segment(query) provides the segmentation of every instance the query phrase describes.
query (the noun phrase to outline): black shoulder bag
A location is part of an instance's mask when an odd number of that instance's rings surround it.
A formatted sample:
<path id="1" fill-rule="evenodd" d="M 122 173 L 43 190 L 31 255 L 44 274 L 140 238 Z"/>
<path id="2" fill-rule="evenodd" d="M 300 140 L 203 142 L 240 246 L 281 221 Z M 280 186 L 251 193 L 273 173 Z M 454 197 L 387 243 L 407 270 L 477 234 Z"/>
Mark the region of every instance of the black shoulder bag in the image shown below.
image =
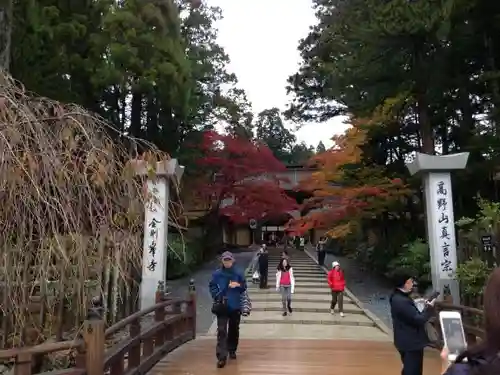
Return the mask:
<path id="1" fill-rule="evenodd" d="M 222 316 L 227 314 L 228 312 L 228 308 L 227 297 L 225 296 L 220 296 L 220 297 L 214 300 L 211 311 L 214 315 L 218 316 Z"/>

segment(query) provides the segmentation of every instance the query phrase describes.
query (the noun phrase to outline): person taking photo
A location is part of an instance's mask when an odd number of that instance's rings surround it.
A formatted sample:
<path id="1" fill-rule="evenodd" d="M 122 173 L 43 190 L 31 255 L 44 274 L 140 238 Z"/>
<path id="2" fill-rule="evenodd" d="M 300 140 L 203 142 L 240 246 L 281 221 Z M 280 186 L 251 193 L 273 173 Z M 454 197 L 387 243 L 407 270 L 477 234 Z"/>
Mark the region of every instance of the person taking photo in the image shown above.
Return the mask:
<path id="1" fill-rule="evenodd" d="M 483 299 L 484 337 L 478 344 L 468 348 L 458 356 L 454 363 L 450 363 L 448 359 L 448 351 L 445 347 L 441 353 L 442 362 L 442 375 L 500 375 L 500 268 L 496 267 L 487 281 Z"/>
<path id="2" fill-rule="evenodd" d="M 390 298 L 390 306 L 393 325 L 394 344 L 400 355 L 403 367 L 402 371 L 402 375 L 422 375 L 423 369 L 423 363 L 424 349 L 429 343 L 428 337 L 425 329 L 425 325 L 430 318 L 432 313 L 431 307 L 434 305 L 434 301 L 428 302 L 422 312 L 417 307 L 411 296 L 415 283 L 413 278 L 408 275 L 400 275 L 396 277 L 396 288 Z"/>

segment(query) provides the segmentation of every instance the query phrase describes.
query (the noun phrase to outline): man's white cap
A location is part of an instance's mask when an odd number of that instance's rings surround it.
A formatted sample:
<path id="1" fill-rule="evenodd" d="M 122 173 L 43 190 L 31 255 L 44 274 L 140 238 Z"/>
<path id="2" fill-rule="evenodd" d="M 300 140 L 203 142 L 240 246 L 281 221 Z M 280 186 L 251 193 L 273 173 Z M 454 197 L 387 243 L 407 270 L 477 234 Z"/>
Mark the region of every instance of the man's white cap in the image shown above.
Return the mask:
<path id="1" fill-rule="evenodd" d="M 338 261 L 334 261 L 332 264 L 332 268 L 340 265 Z"/>

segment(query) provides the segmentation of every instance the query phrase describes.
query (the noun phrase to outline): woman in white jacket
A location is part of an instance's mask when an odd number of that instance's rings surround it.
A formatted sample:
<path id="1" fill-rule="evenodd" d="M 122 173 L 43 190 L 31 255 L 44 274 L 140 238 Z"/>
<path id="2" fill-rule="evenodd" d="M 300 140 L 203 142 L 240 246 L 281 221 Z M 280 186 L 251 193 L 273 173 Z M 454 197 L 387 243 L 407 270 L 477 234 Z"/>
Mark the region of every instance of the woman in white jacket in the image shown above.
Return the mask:
<path id="1" fill-rule="evenodd" d="M 295 285 L 295 281 L 292 268 L 287 258 L 282 258 L 277 268 L 276 279 L 276 290 L 281 292 L 282 300 L 283 312 L 283 316 L 287 316 L 288 313 L 292 314 L 291 300 L 291 296 L 294 292 Z"/>

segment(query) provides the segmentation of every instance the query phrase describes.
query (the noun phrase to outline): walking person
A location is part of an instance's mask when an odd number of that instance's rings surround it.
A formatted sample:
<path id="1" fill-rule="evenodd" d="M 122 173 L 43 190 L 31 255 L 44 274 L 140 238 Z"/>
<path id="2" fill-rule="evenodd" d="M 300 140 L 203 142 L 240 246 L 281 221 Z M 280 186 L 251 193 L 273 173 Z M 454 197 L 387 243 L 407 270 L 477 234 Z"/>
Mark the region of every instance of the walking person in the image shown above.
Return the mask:
<path id="1" fill-rule="evenodd" d="M 326 243 L 326 239 L 323 237 L 321 237 L 318 242 L 316 246 L 317 253 L 317 257 L 318 263 L 320 266 L 324 266 L 325 257 L 326 255 L 325 247 Z"/>
<path id="2" fill-rule="evenodd" d="M 396 284 L 396 288 L 390 298 L 390 306 L 393 325 L 394 343 L 395 347 L 399 351 L 403 367 L 402 371 L 402 375 L 422 375 L 423 369 L 423 363 L 424 349 L 427 345 L 429 340 L 425 329 L 425 325 L 432 315 L 431 308 L 435 302 L 426 302 L 425 308 L 421 312 L 417 307 L 410 295 L 414 287 L 414 282 L 413 278 L 407 275 L 397 276 Z"/>
<path id="3" fill-rule="evenodd" d="M 329 272 L 327 276 L 328 283 L 330 287 L 331 291 L 331 296 L 330 313 L 334 315 L 334 310 L 338 302 L 338 307 L 341 317 L 344 317 L 343 302 L 343 296 L 345 289 L 346 283 L 343 270 L 340 267 L 339 262 L 335 261 L 332 264 L 332 268 Z"/>
<path id="4" fill-rule="evenodd" d="M 480 343 L 467 349 L 457 357 L 454 363 L 449 364 L 447 347 L 442 350 L 441 355 L 443 363 L 442 369 L 443 375 L 496 375 L 500 374 L 500 323 L 499 315 L 500 307 L 500 268 L 496 267 L 491 274 L 487 282 L 483 297 L 484 303 L 483 309 L 484 323 L 483 331 L 485 336 Z"/>
<path id="5" fill-rule="evenodd" d="M 235 259 L 231 252 L 227 251 L 221 255 L 221 267 L 214 272 L 209 283 L 209 287 L 213 302 L 212 312 L 216 315 L 217 323 L 217 342 L 216 347 L 217 367 L 222 368 L 226 365 L 227 357 L 231 359 L 236 359 L 236 355 L 239 339 L 239 329 L 241 317 L 241 301 L 242 293 L 246 291 L 247 286 L 243 273 L 238 270 L 234 264 Z"/>
<path id="6" fill-rule="evenodd" d="M 282 315 L 285 316 L 293 312 L 291 304 L 292 302 L 292 294 L 294 293 L 295 285 L 295 281 L 292 268 L 287 258 L 282 258 L 277 268 L 276 279 L 276 290 L 281 292 L 283 313 Z"/>
<path id="7" fill-rule="evenodd" d="M 259 288 L 262 289 L 267 289 L 268 285 L 268 278 L 269 258 L 269 254 L 267 250 L 267 248 L 265 244 L 263 244 L 258 254 L 258 267 L 260 278 L 260 283 Z"/>

